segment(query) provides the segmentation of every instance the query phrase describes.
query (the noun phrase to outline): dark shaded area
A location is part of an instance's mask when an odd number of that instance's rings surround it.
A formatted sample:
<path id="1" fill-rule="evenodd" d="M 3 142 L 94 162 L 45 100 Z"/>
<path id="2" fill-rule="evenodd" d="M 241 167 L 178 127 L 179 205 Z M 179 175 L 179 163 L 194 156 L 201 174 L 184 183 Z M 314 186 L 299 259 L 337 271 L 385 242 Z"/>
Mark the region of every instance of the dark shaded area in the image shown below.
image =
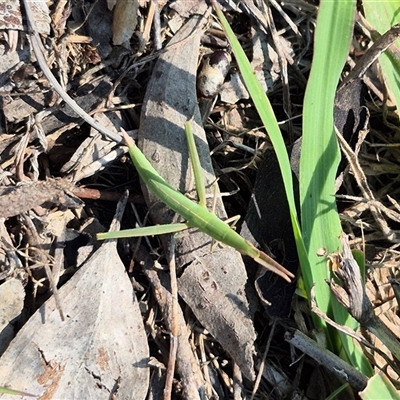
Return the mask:
<path id="1" fill-rule="evenodd" d="M 280 263 L 291 272 L 296 273 L 298 262 L 297 251 L 293 233 L 288 204 L 281 174 L 275 152 L 272 150 L 268 150 L 263 161 L 260 165 L 245 221 L 240 234 L 252 242 L 257 241 L 263 249 L 266 245 L 276 259 Z M 296 286 L 295 282 L 289 284 L 276 275 L 267 271 L 265 274 L 257 278 L 257 284 L 262 295 L 272 305 L 267 308 L 268 315 L 279 317 L 286 317 L 290 314 L 292 297 Z M 298 185 L 297 178 L 293 175 L 296 199 L 298 196 Z"/>

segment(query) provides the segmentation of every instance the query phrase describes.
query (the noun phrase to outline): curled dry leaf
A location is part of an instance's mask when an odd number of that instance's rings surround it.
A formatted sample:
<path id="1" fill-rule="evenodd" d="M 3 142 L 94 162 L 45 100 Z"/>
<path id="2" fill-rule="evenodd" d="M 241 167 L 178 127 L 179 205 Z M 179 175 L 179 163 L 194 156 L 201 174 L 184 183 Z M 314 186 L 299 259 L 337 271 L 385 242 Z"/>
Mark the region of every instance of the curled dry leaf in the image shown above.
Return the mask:
<path id="1" fill-rule="evenodd" d="M 219 92 L 223 84 L 230 67 L 231 59 L 231 55 L 225 51 L 216 51 L 204 59 L 197 78 L 197 88 L 200 95 L 206 98 L 214 98 Z"/>

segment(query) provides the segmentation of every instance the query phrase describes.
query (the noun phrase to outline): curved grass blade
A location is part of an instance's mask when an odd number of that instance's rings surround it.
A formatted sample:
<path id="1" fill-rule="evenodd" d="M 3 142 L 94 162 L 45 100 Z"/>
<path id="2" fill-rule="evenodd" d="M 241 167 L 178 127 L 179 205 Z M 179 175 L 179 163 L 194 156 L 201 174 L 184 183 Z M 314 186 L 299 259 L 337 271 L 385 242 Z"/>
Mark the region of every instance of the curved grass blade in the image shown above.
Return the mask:
<path id="1" fill-rule="evenodd" d="M 244 82 L 270 138 L 277 156 L 283 180 L 288 202 L 293 230 L 300 261 L 303 269 L 308 269 L 309 265 L 304 246 L 294 198 L 292 174 L 287 150 L 274 112 L 267 96 L 256 77 L 248 59 L 224 15 L 220 9 L 218 3 L 214 0 L 211 2 L 224 29 L 238 64 Z"/>

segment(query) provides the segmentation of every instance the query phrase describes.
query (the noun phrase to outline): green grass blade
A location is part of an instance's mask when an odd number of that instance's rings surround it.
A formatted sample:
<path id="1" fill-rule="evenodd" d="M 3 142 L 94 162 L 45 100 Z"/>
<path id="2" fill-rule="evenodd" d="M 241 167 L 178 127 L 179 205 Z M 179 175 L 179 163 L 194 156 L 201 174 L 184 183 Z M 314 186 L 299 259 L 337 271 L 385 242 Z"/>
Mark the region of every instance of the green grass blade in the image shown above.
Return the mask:
<path id="1" fill-rule="evenodd" d="M 361 399 L 364 400 L 388 399 L 395 400 L 400 400 L 400 396 L 399 393 L 394 386 L 389 380 L 383 373 L 378 373 L 369 380 L 367 386 L 363 391 L 359 393 Z"/>
<path id="2" fill-rule="evenodd" d="M 201 166 L 199 155 L 196 146 L 194 137 L 191 126 L 191 121 L 185 122 L 185 133 L 187 141 L 189 154 L 191 161 L 192 168 L 195 180 L 196 188 L 200 205 L 206 207 L 206 191 L 203 170 Z"/>
<path id="3" fill-rule="evenodd" d="M 329 395 L 325 400 L 334 400 L 338 398 L 339 394 L 343 391 L 348 387 L 349 387 L 349 383 L 346 382 Z"/>
<path id="4" fill-rule="evenodd" d="M 307 268 L 308 263 L 301 234 L 300 226 L 297 214 L 293 189 L 292 173 L 289 159 L 286 147 L 276 118 L 268 98 L 255 75 L 248 59 L 229 24 L 215 0 L 211 2 L 224 29 L 234 54 L 247 89 L 251 97 L 270 138 L 276 153 L 282 175 L 290 212 L 294 235 L 300 260 L 302 267 Z"/>
<path id="5" fill-rule="evenodd" d="M 400 23 L 399 2 L 395 1 L 387 1 L 376 3 L 377 2 L 364 1 L 363 6 L 367 21 L 371 24 L 373 28 L 381 34 L 383 34 L 387 31 L 394 25 Z M 400 79 L 400 62 L 399 58 L 400 40 L 397 40 L 395 44 L 395 52 L 393 53 L 390 48 L 378 59 L 381 66 L 385 81 L 389 90 L 392 94 L 398 110 L 400 110 L 400 87 L 399 83 Z M 372 38 L 376 39 L 373 34 L 372 33 Z"/>
<path id="6" fill-rule="evenodd" d="M 102 233 L 98 233 L 96 237 L 98 240 L 115 239 L 131 237 L 137 237 L 152 236 L 157 235 L 174 233 L 182 231 L 188 229 L 188 225 L 184 223 L 177 224 L 170 224 L 136 228 L 118 231 Z"/>
<path id="7" fill-rule="evenodd" d="M 342 1 L 323 0 L 320 4 L 315 35 L 315 43 L 313 61 L 304 101 L 303 120 L 303 138 L 300 165 L 300 194 L 302 233 L 311 269 L 302 271 L 306 292 L 310 292 L 311 286 L 315 284 L 315 297 L 318 307 L 325 313 L 331 316 L 336 322 L 355 328 L 357 324 L 348 314 L 332 297 L 325 281 L 331 277 L 325 258 L 317 255 L 319 249 L 324 248 L 329 253 L 336 251 L 340 248 L 339 238 L 341 227 L 334 195 L 334 184 L 340 157 L 339 148 L 334 131 L 333 112 L 335 95 L 338 81 L 347 57 L 352 33 L 356 2 L 352 0 Z M 342 357 L 346 355 L 351 364 L 367 375 L 372 373 L 371 367 L 361 352 L 354 345 L 351 339 L 342 334 L 337 334 L 330 329 L 326 329 L 330 334 L 327 338 L 331 348 Z M 320 328 L 327 328 L 323 321 L 315 316 L 314 321 Z"/>
<path id="8" fill-rule="evenodd" d="M 348 53 L 355 10 L 355 1 L 321 1 L 317 24 L 315 52 L 304 108 L 304 123 L 300 182 L 301 190 L 302 231 L 301 231 L 295 207 L 291 170 L 285 145 L 274 113 L 267 97 L 255 76 L 245 54 L 223 14 L 214 0 L 212 2 L 230 43 L 244 81 L 256 108 L 273 144 L 279 163 L 286 191 L 306 292 L 310 294 L 311 284 L 316 283 L 316 301 L 320 308 L 338 322 L 347 323 L 354 327 L 354 322 L 337 302 L 333 301 L 325 281 L 330 275 L 326 265 L 326 258 L 317 258 L 317 250 L 323 247 L 332 252 L 338 250 L 340 246 L 338 238 L 341 231 L 340 221 L 337 213 L 334 195 L 334 182 L 339 160 L 339 151 L 333 127 L 333 105 L 338 80 Z M 372 373 L 371 367 L 350 339 L 327 328 L 324 322 L 315 317 L 315 323 L 328 333 L 328 341 L 333 350 L 350 360 L 352 364 L 368 375 Z"/>
<path id="9" fill-rule="evenodd" d="M 36 395 L 35 395 L 25 392 L 20 391 L 7 388 L 1 387 L 0 388 L 0 393 L 14 395 L 18 396 L 35 397 L 40 397 Z"/>

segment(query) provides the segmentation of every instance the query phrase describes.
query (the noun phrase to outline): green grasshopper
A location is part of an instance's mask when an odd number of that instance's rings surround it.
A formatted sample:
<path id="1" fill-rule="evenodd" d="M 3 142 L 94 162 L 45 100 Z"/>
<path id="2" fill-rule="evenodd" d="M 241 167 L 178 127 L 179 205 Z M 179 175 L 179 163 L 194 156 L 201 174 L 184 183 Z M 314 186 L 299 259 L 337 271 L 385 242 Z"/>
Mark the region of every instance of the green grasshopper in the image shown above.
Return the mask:
<path id="1" fill-rule="evenodd" d="M 188 148 L 194 174 L 199 203 L 193 201 L 172 187 L 160 176 L 126 132 L 122 130 L 122 135 L 129 149 L 129 153 L 136 170 L 143 181 L 159 200 L 185 219 L 187 223 L 163 225 L 126 230 L 115 232 L 101 233 L 97 235 L 97 240 L 145 236 L 178 232 L 191 227 L 207 234 L 217 241 L 230 246 L 234 248 L 244 255 L 249 256 L 262 266 L 280 276 L 287 281 L 291 282 L 290 278 L 294 278 L 293 274 L 241 236 L 228 225 L 207 209 L 206 202 L 205 188 L 201 166 L 190 122 L 185 122 L 185 131 L 188 144 Z"/>

